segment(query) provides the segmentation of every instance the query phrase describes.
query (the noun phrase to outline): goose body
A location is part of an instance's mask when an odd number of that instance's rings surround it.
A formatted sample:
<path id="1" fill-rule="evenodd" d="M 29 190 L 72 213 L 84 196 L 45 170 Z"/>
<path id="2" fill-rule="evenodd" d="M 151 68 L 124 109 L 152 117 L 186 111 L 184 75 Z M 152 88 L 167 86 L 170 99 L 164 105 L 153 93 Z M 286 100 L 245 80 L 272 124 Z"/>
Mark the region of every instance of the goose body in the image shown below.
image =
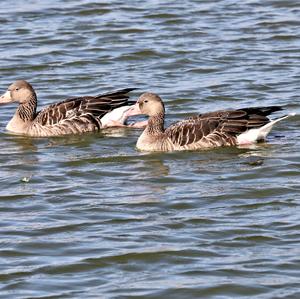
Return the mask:
<path id="1" fill-rule="evenodd" d="M 32 86 L 27 82 L 23 80 L 19 80 L 9 86 L 7 92 L 0 97 L 0 104 L 4 104 L 17 101 L 19 105 L 14 115 L 5 128 L 13 133 L 39 137 L 42 136 L 55 136 L 71 134 L 77 134 L 99 130 L 111 126 L 123 126 L 127 118 L 127 114 L 132 108 L 132 103 L 128 101 L 129 98 L 128 93 L 134 89 L 124 89 L 109 93 L 93 96 L 74 97 L 49 106 L 38 112 L 36 111 L 37 105 L 37 96 Z"/>
<path id="2" fill-rule="evenodd" d="M 256 107 L 234 110 L 228 110 L 211 112 L 192 117 L 178 122 L 165 129 L 164 126 L 164 120 L 165 114 L 164 105 L 161 99 L 158 95 L 151 93 L 144 93 L 139 99 L 135 108 L 135 113 L 145 114 L 149 116 L 148 124 L 138 140 L 136 145 L 137 149 L 144 151 L 169 151 L 198 150 L 208 148 L 249 144 L 264 140 L 272 128 L 274 124 L 283 119 L 287 118 L 289 115 L 271 121 L 267 116 L 276 111 L 282 110 L 280 106 L 260 107 Z"/>

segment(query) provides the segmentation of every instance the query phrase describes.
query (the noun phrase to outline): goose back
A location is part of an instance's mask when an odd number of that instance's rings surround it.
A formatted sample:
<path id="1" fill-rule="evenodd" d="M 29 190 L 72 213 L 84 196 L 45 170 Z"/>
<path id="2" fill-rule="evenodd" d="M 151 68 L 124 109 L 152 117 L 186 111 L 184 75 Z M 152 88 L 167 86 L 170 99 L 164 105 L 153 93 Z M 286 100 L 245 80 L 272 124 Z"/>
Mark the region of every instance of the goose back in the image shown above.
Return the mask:
<path id="1" fill-rule="evenodd" d="M 211 112 L 203 114 L 175 123 L 165 130 L 165 133 L 172 142 L 174 149 L 192 149 L 222 146 L 231 146 L 237 144 L 237 136 L 245 132 L 254 128 L 258 128 L 263 126 L 270 122 L 269 118 L 266 116 L 283 108 L 276 106 L 272 106 L 270 107 L 256 107 L 234 110 L 230 110 Z"/>
<path id="2" fill-rule="evenodd" d="M 94 97 L 90 96 L 86 96 L 67 99 L 58 103 L 53 104 L 45 108 L 38 113 L 35 119 L 35 122 L 45 126 L 46 125 L 53 125 L 65 119 L 75 117 L 79 117 L 86 114 L 90 114 L 95 118 L 99 119 L 104 116 L 107 112 L 111 111 L 116 108 L 126 105 L 132 104 L 132 102 L 128 102 L 129 96 L 126 94 L 135 89 L 124 89 L 117 92 L 100 95 Z"/>
<path id="3" fill-rule="evenodd" d="M 87 96 L 71 98 L 58 103 L 53 104 L 43 109 L 38 113 L 28 131 L 28 135 L 37 136 L 61 135 L 70 134 L 76 134 L 98 130 L 102 128 L 101 118 L 114 109 L 124 106 L 130 105 L 134 102 L 129 101 L 128 93 L 133 90 L 133 88 L 123 89 L 115 92 L 103 94 L 96 96 Z"/>

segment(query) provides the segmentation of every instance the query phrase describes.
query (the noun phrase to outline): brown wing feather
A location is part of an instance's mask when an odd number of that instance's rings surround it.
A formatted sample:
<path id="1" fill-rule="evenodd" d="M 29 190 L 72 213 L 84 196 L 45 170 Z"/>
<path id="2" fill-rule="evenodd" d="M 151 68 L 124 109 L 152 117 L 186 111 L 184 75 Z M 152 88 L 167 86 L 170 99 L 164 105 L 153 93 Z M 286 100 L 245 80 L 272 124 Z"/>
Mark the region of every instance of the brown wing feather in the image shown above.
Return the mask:
<path id="1" fill-rule="evenodd" d="M 167 128 L 165 132 L 167 136 L 171 139 L 173 143 L 182 146 L 197 142 L 198 141 L 212 133 L 216 129 L 218 125 L 218 121 L 215 119 L 209 119 L 191 118 L 174 124 Z"/>
<path id="2" fill-rule="evenodd" d="M 128 88 L 114 92 L 100 95 L 94 97 L 92 96 L 87 96 L 72 98 L 66 100 L 49 106 L 41 110 L 36 117 L 34 121 L 42 125 L 53 125 L 58 123 L 64 120 L 71 119 L 75 121 L 79 121 L 80 117 L 85 117 L 83 118 L 88 119 L 92 122 L 94 122 L 97 127 L 100 126 L 99 119 L 103 116 L 108 112 L 116 108 L 126 105 L 132 104 L 132 102 L 128 101 L 129 97 L 127 93 L 133 90 Z"/>
<path id="3" fill-rule="evenodd" d="M 242 119 L 245 115 L 246 119 L 247 117 L 266 116 L 267 116 L 274 112 L 279 111 L 283 109 L 281 106 L 266 106 L 268 107 L 262 106 L 264 107 L 255 107 L 245 108 L 234 110 L 223 110 L 205 113 L 197 116 L 196 117 L 204 118 L 217 117 L 224 117 L 237 118 Z"/>
<path id="4" fill-rule="evenodd" d="M 270 107 L 261 107 L 249 108 L 234 110 L 220 111 L 205 113 L 171 125 L 165 132 L 174 144 L 182 146 L 188 145 L 203 140 L 210 142 L 218 143 L 220 145 L 234 145 L 236 136 L 250 129 L 260 127 L 266 124 L 271 120 L 266 116 L 275 111 L 281 110 L 283 108 L 276 106 L 272 106 Z"/>

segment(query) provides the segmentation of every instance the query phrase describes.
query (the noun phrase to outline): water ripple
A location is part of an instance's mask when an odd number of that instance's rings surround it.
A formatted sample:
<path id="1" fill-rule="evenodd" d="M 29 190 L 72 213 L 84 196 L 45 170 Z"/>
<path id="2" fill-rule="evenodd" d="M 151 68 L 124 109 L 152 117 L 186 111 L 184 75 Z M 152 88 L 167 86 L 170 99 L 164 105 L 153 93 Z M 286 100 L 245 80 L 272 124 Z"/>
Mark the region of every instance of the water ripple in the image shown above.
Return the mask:
<path id="1" fill-rule="evenodd" d="M 0 164 L 0 210 L 2 215 L 0 223 L 0 298 L 147 298 L 299 298 L 299 190 L 299 156 L 299 115 L 278 124 L 271 134 L 268 143 L 248 148 L 229 148 L 198 152 L 154 154 L 137 152 L 134 147 L 141 130 L 108 130 L 100 133 L 58 138 L 33 139 L 6 134 L 5 127 L 16 107 L 1 105 L 0 134 L 1 143 Z M 165 101 L 168 115 L 167 124 L 191 115 L 215 109 L 265 105 L 282 105 L 286 111 L 299 113 L 299 31 L 300 7 L 298 1 L 290 0 L 246 1 L 238 2 L 229 0 L 209 1 L 151 1 L 109 2 L 84 0 L 76 1 L 31 1 L 27 2 L 3 0 L 0 5 L 1 41 L 0 45 L 1 85 L 2 92 L 16 79 L 28 79 L 36 89 L 41 106 L 73 96 L 96 94 L 119 88 L 139 87 L 132 95 L 132 99 L 147 90 L 159 93 Z"/>

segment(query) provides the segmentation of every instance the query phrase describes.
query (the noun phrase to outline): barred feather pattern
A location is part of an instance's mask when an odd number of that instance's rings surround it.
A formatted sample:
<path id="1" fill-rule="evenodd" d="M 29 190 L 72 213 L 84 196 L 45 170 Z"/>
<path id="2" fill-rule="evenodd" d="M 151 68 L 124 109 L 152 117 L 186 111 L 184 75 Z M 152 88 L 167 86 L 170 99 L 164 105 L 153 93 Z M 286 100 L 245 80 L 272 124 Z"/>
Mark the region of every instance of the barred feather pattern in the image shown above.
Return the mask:
<path id="1" fill-rule="evenodd" d="M 25 122 L 32 121 L 34 118 L 36 114 L 37 103 L 37 99 L 35 93 L 33 93 L 29 100 L 25 103 L 24 104 L 20 104 L 17 110 L 17 113 L 21 119 Z"/>
<path id="2" fill-rule="evenodd" d="M 204 148 L 208 148 L 224 146 L 232 146 L 237 144 L 237 136 L 248 130 L 261 127 L 270 122 L 268 115 L 283 108 L 277 106 L 269 107 L 258 107 L 235 110 L 221 111 L 211 112 L 192 117 L 174 124 L 169 127 L 165 130 L 163 129 L 164 115 L 150 117 L 148 126 L 142 135 L 137 145 L 141 149 L 143 149 L 143 141 L 147 142 L 147 145 L 144 144 L 145 149 L 161 151 L 186 150 L 194 150 Z"/>
<path id="3" fill-rule="evenodd" d="M 88 96 L 73 98 L 48 106 L 36 114 L 35 114 L 36 104 L 32 103 L 22 108 L 22 114 L 19 115 L 25 122 L 27 119 L 27 112 L 30 108 L 35 115 L 33 119 L 31 125 L 28 127 L 27 134 L 33 136 L 52 136 L 83 133 L 87 132 L 100 130 L 102 126 L 101 119 L 105 114 L 116 108 L 132 104 L 128 99 L 129 99 L 128 93 L 134 89 L 123 89 L 115 92 L 96 96 L 94 97 Z"/>

